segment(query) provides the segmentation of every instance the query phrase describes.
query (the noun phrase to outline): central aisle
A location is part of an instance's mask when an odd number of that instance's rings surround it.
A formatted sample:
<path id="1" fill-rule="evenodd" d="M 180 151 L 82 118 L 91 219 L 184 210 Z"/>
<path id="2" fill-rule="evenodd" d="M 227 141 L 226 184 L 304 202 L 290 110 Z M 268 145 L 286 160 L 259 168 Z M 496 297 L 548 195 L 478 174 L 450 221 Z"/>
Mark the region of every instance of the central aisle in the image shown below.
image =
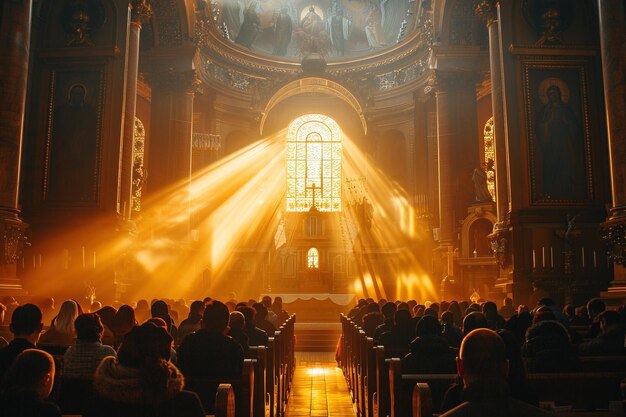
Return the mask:
<path id="1" fill-rule="evenodd" d="M 334 360 L 334 352 L 296 352 L 296 366 L 292 390 L 286 409 L 285 417 L 352 417 L 356 416 L 344 376 Z"/>

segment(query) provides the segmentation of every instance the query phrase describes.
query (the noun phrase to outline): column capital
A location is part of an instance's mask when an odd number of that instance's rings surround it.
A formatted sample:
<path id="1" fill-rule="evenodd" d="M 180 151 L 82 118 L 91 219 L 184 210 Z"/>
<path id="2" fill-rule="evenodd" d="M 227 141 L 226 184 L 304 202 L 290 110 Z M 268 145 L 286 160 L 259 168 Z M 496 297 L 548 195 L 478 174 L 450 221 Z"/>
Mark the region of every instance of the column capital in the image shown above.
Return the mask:
<path id="1" fill-rule="evenodd" d="M 481 79 L 481 76 L 475 72 L 471 71 L 450 71 L 432 70 L 428 76 L 424 90 L 424 94 L 439 93 L 443 93 L 458 90 L 462 90 L 470 88 L 475 88 L 476 83 Z"/>
<path id="2" fill-rule="evenodd" d="M 474 12 L 484 23 L 488 27 L 497 21 L 497 0 L 475 0 L 474 5 Z"/>
<path id="3" fill-rule="evenodd" d="M 147 23 L 152 16 L 152 11 L 151 6 L 149 0 L 129 0 L 129 6 L 131 10 L 131 21 L 140 25 Z"/>
<path id="4" fill-rule="evenodd" d="M 179 71 L 169 68 L 169 70 L 148 74 L 148 78 L 153 88 L 171 91 L 193 93 L 195 92 L 200 82 L 196 74 L 196 69 Z"/>

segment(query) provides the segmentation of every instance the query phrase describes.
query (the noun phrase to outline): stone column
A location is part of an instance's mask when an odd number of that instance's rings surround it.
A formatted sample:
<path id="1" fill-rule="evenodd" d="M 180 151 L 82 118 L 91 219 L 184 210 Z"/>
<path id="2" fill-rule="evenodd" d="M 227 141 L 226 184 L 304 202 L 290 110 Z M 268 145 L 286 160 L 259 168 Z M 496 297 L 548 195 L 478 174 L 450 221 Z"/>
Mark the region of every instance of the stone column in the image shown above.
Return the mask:
<path id="1" fill-rule="evenodd" d="M 199 82 L 196 76 L 195 70 L 177 71 L 171 69 L 164 72 L 152 74 L 152 102 L 151 133 L 148 146 L 147 177 L 147 189 L 150 195 L 169 187 L 190 180 L 192 155 L 192 127 L 194 94 Z"/>
<path id="2" fill-rule="evenodd" d="M 483 21 L 487 27 L 489 38 L 490 74 L 491 84 L 492 112 L 494 124 L 495 175 L 497 222 L 494 226 L 494 232 L 498 233 L 507 229 L 506 219 L 509 208 L 508 180 L 506 142 L 504 124 L 504 108 L 502 82 L 500 54 L 500 39 L 497 16 L 497 5 L 495 0 L 479 0 L 475 5 L 475 12 Z"/>
<path id="3" fill-rule="evenodd" d="M 625 4 L 623 0 L 598 0 L 604 91 L 611 174 L 613 204 L 610 217 L 604 225 L 608 238 L 613 245 L 613 251 L 615 255 L 615 279 L 611 285 L 611 290 L 617 290 L 621 293 L 626 293 L 626 273 L 624 267 L 626 263 L 626 90 L 626 32 L 624 28 L 626 21 Z"/>
<path id="4" fill-rule="evenodd" d="M 118 203 L 118 210 L 125 211 L 121 213 L 126 219 L 130 220 L 133 211 L 131 193 L 132 193 L 133 161 L 132 159 L 134 136 L 138 72 L 140 40 L 140 34 L 143 23 L 148 21 L 152 14 L 150 6 L 145 0 L 135 0 L 130 2 L 128 6 L 131 10 L 131 21 L 129 27 L 128 50 L 125 109 L 124 116 L 124 131 L 121 162 L 121 170 Z"/>
<path id="5" fill-rule="evenodd" d="M 32 0 L 5 0 L 0 5 L 1 10 L 0 31 L 0 54 L 3 63 L 0 67 L 0 222 L 0 290 L 21 290 L 21 283 L 16 277 L 16 263 L 20 256 L 24 240 L 24 229 L 28 226 L 19 219 L 19 203 L 20 167 L 24 122 L 29 56 Z"/>

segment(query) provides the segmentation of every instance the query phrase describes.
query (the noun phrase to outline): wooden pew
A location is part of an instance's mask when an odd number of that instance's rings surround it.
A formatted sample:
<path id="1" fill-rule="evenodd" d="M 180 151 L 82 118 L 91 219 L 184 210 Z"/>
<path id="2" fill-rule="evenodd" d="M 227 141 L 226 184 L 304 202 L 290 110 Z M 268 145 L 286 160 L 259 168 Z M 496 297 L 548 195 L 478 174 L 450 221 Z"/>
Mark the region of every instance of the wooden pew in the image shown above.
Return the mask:
<path id="1" fill-rule="evenodd" d="M 201 400 L 206 413 L 209 414 L 214 414 L 215 410 L 215 395 L 220 384 L 230 384 L 233 388 L 235 393 L 236 411 L 237 417 L 253 417 L 253 413 L 254 407 L 253 403 L 254 395 L 254 372 L 255 360 L 249 359 L 245 359 L 243 365 L 243 370 L 241 378 L 201 378 L 187 377 L 185 380 L 185 389 L 197 393 Z"/>
<path id="2" fill-rule="evenodd" d="M 253 411 L 254 417 L 270 417 L 270 405 L 268 393 L 266 388 L 267 352 L 267 348 L 264 346 L 251 346 L 248 351 L 247 358 L 255 360 L 254 373 L 254 388 Z"/>
<path id="3" fill-rule="evenodd" d="M 582 356 L 578 358 L 580 366 L 580 372 L 598 372 L 600 371 L 605 372 L 626 371 L 626 356 Z"/>

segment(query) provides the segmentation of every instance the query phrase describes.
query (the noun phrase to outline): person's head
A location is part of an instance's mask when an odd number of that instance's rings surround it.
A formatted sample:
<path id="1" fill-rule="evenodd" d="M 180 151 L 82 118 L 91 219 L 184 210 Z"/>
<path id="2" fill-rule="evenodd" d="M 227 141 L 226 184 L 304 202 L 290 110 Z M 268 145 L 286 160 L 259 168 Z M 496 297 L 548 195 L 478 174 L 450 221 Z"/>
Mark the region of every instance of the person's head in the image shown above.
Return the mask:
<path id="1" fill-rule="evenodd" d="M 35 392 L 40 399 L 47 398 L 51 393 L 54 381 L 55 371 L 55 365 L 52 356 L 46 352 L 36 349 L 26 349 L 18 355 L 6 374 L 6 388 L 7 392 L 21 392 L 28 391 Z"/>
<path id="2" fill-rule="evenodd" d="M 206 306 L 203 314 L 202 325 L 203 328 L 212 332 L 225 333 L 227 329 L 229 321 L 229 312 L 227 306 L 219 301 L 213 300 Z"/>
<path id="3" fill-rule="evenodd" d="M 391 302 L 387 302 L 382 306 L 381 311 L 382 313 L 385 317 L 385 319 L 391 319 L 395 316 L 394 315 L 397 310 L 397 306 L 395 303 Z"/>
<path id="4" fill-rule="evenodd" d="M 229 320 L 229 326 L 231 330 L 235 330 L 240 331 L 244 329 L 245 325 L 245 318 L 243 314 L 239 311 L 234 311 L 230 313 Z"/>
<path id="5" fill-rule="evenodd" d="M 193 301 L 190 307 L 190 310 L 189 315 L 192 316 L 192 315 L 197 316 L 202 316 L 203 313 L 205 308 L 205 305 L 203 301 L 195 300 L 197 301 Z"/>
<path id="6" fill-rule="evenodd" d="M 54 298 L 50 297 L 46 297 L 41 301 L 40 306 L 43 312 L 43 310 L 49 311 L 50 310 L 54 310 L 55 306 L 55 303 Z"/>
<path id="7" fill-rule="evenodd" d="M 508 362 L 506 358 L 506 352 L 505 345 L 501 337 L 492 330 L 480 328 L 471 331 L 463 339 L 457 361 L 457 369 L 459 374 L 463 379 L 465 386 L 479 380 L 504 380 L 508 373 Z"/>
<path id="8" fill-rule="evenodd" d="M 62 303 L 58 314 L 53 320 L 53 325 L 56 330 L 62 333 L 70 335 L 74 335 L 74 322 L 79 313 L 78 312 L 78 307 L 75 301 L 71 300 L 67 300 Z"/>
<path id="9" fill-rule="evenodd" d="M 244 316 L 245 320 L 245 325 L 248 326 L 254 326 L 254 321 L 256 313 L 256 310 L 252 307 L 246 306 L 242 306 L 237 308 L 237 311 L 241 312 Z"/>
<path id="10" fill-rule="evenodd" d="M 621 315 L 616 311 L 612 310 L 608 310 L 603 312 L 598 315 L 598 321 L 600 325 L 601 330 L 604 331 L 610 326 L 623 323 L 623 319 Z"/>
<path id="11" fill-rule="evenodd" d="M 122 305 L 116 313 L 112 322 L 111 330 L 118 335 L 124 335 L 128 333 L 133 327 L 137 325 L 134 309 L 128 305 Z"/>
<path id="12" fill-rule="evenodd" d="M 484 328 L 488 328 L 488 323 L 486 318 L 483 313 L 478 312 L 474 311 L 465 316 L 463 323 L 463 334 L 467 335 L 471 332 L 476 329 Z"/>
<path id="13" fill-rule="evenodd" d="M 503 306 L 510 307 L 514 306 L 513 305 L 513 301 L 512 298 L 508 297 L 505 297 L 503 300 Z"/>
<path id="14" fill-rule="evenodd" d="M 410 311 L 406 309 L 400 309 L 395 312 L 394 317 L 394 321 L 395 325 L 399 325 L 403 326 L 411 323 L 411 319 L 412 320 Z"/>
<path id="15" fill-rule="evenodd" d="M 252 306 L 256 311 L 256 319 L 261 321 L 266 319 L 267 315 L 267 309 L 264 304 L 260 303 L 256 303 Z"/>
<path id="16" fill-rule="evenodd" d="M 436 336 L 441 334 L 441 330 L 440 325 L 438 321 L 434 316 L 426 315 L 420 319 L 416 326 L 415 332 L 417 337 Z"/>
<path id="17" fill-rule="evenodd" d="M 380 307 L 378 303 L 376 303 L 372 302 L 366 306 L 365 312 L 366 314 L 376 312 L 380 312 Z"/>
<path id="18" fill-rule="evenodd" d="M 30 340 L 35 345 L 43 327 L 41 310 L 35 304 L 25 304 L 17 307 L 14 311 L 11 318 L 10 329 L 16 338 L 25 338 Z"/>
<path id="19" fill-rule="evenodd" d="M 236 307 L 236 303 L 235 302 L 231 300 L 232 301 L 227 301 L 225 304 L 230 312 L 231 312 L 235 311 Z"/>
<path id="20" fill-rule="evenodd" d="M 551 307 L 555 305 L 555 303 L 553 299 L 548 297 L 546 297 L 539 300 L 538 303 L 539 306 L 544 306 Z"/>
<path id="21" fill-rule="evenodd" d="M 546 306 L 541 306 L 535 313 L 533 317 L 533 324 L 535 324 L 541 321 L 548 320 L 556 320 L 556 316 L 550 308 Z"/>
<path id="22" fill-rule="evenodd" d="M 142 369 L 151 363 L 157 363 L 161 360 L 169 361 L 171 353 L 172 338 L 167 331 L 167 330 L 152 323 L 147 322 L 139 326 L 134 327 L 125 337 L 118 351 L 117 355 L 119 363 L 127 367 L 138 369 Z"/>
<path id="23" fill-rule="evenodd" d="M 482 306 L 482 311 L 485 316 L 496 315 L 497 315 L 497 306 L 494 302 L 490 301 L 486 301 Z"/>
<path id="24" fill-rule="evenodd" d="M 97 301 L 94 301 L 91 305 L 89 309 L 89 312 L 94 313 L 100 309 L 102 308 L 102 306 L 101 302 Z"/>
<path id="25" fill-rule="evenodd" d="M 161 300 L 157 300 L 152 304 L 151 309 L 151 313 L 152 317 L 165 317 L 169 316 L 169 310 L 167 305 L 165 301 Z"/>
<path id="26" fill-rule="evenodd" d="M 263 296 L 262 299 L 261 303 L 268 309 L 270 309 L 272 304 L 272 299 L 270 296 L 266 295 L 267 296 Z"/>
<path id="27" fill-rule="evenodd" d="M 587 304 L 587 309 L 589 317 L 593 320 L 594 319 L 601 313 L 606 309 L 605 303 L 600 299 L 598 298 L 592 298 Z"/>
<path id="28" fill-rule="evenodd" d="M 145 311 L 149 310 L 149 305 L 147 300 L 145 299 L 139 299 L 136 306 L 136 311 Z"/>
<path id="29" fill-rule="evenodd" d="M 104 330 L 104 328 L 99 316 L 95 313 L 89 313 L 85 314 L 82 314 L 77 317 L 74 323 L 78 340 L 89 342 L 96 342 L 100 341 Z"/>
<path id="30" fill-rule="evenodd" d="M 105 306 L 95 312 L 97 313 L 100 318 L 103 325 L 108 328 L 111 329 L 114 321 L 114 318 L 116 314 L 116 309 L 111 306 Z"/>
<path id="31" fill-rule="evenodd" d="M 454 320 L 454 316 L 452 312 L 451 311 L 447 311 L 443 313 L 441 317 L 441 323 L 446 326 L 450 326 L 453 324 Z"/>
<path id="32" fill-rule="evenodd" d="M 571 319 L 572 318 L 575 316 L 575 306 L 571 304 L 566 304 L 563 308 L 562 312 L 569 318 Z"/>

